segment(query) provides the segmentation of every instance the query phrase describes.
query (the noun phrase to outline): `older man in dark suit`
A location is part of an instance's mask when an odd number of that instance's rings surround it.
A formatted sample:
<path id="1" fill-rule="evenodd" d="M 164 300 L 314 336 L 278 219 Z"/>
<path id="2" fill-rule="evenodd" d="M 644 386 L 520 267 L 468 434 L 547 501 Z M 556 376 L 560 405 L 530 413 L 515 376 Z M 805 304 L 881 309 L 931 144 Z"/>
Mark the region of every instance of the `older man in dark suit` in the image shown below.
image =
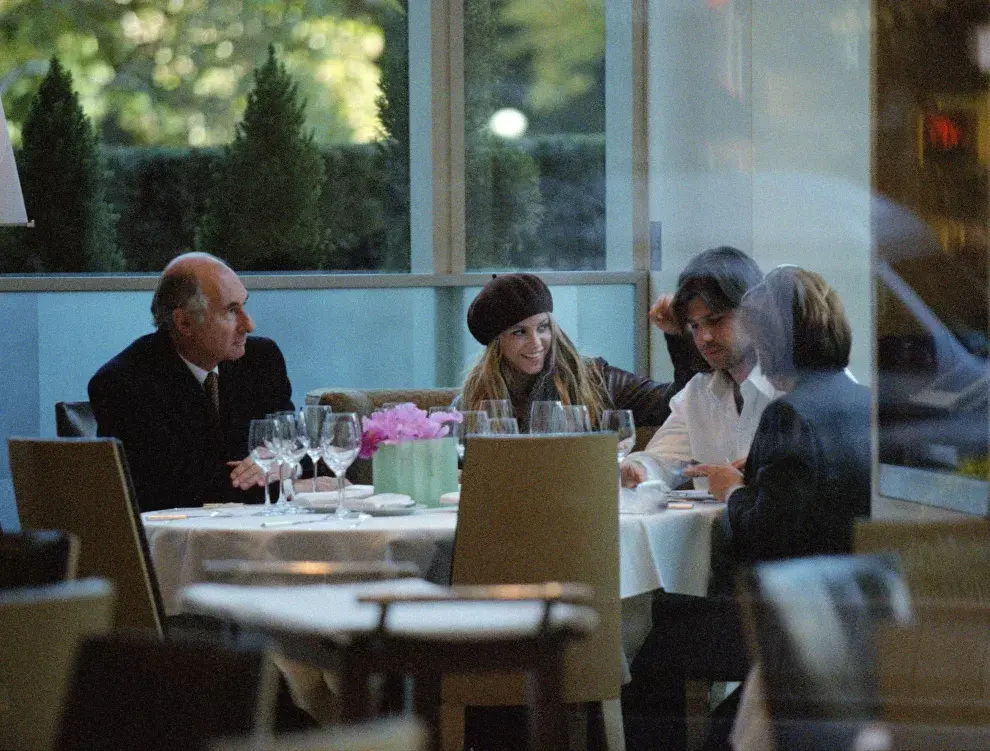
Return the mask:
<path id="1" fill-rule="evenodd" d="M 248 293 L 235 272 L 222 261 L 205 253 L 188 253 L 173 259 L 163 271 L 151 305 L 157 331 L 141 337 L 99 369 L 88 388 L 100 435 L 117 437 L 123 442 L 141 511 L 214 502 L 258 501 L 265 476 L 246 454 L 250 420 L 275 411 L 293 408 L 284 358 L 273 340 L 249 336 L 255 325 L 245 309 Z"/>

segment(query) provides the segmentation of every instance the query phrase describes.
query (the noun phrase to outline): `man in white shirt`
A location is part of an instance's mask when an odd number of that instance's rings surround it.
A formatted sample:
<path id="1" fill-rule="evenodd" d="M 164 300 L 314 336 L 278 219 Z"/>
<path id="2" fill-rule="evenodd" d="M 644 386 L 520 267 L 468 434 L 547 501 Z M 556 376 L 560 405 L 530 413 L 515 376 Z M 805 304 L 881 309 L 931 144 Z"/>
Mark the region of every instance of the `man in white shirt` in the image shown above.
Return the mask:
<path id="1" fill-rule="evenodd" d="M 670 402 L 671 413 L 644 451 L 629 455 L 622 463 L 622 485 L 633 487 L 648 479 L 663 479 L 673 488 L 686 480 L 678 473 L 688 463 L 720 464 L 744 462 L 764 408 L 779 394 L 761 373 L 753 346 L 735 324 L 736 309 L 746 291 L 761 281 L 762 273 L 752 259 L 737 249 L 723 246 L 705 251 L 694 258 L 679 276 L 675 296 L 662 296 L 651 311 L 652 320 L 669 335 L 688 332 L 710 371 L 697 373 Z M 703 486 L 707 478 L 695 478 L 696 485 Z"/>

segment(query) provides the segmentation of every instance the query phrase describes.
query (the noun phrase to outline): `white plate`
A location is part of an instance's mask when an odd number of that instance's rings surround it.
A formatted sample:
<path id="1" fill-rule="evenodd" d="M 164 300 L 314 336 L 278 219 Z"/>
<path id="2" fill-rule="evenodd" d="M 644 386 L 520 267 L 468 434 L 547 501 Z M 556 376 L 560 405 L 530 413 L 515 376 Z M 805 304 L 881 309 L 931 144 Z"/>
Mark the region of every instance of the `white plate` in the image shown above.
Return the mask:
<path id="1" fill-rule="evenodd" d="M 409 515 L 427 507 L 422 504 L 415 504 L 411 506 L 383 506 L 364 509 L 360 512 L 372 516 L 379 517 L 400 516 Z"/>
<path id="2" fill-rule="evenodd" d="M 439 498 L 439 504 L 446 506 L 456 506 L 459 502 L 460 491 L 454 491 L 442 494 Z"/>

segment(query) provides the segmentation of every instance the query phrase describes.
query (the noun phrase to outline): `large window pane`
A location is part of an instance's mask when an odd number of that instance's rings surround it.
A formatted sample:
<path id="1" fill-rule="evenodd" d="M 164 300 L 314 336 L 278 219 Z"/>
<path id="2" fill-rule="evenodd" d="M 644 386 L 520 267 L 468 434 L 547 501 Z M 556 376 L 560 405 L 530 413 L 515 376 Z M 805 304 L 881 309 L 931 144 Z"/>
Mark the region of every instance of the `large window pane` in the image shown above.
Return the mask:
<path id="1" fill-rule="evenodd" d="M 320 169 L 310 192 L 316 205 L 298 219 L 310 247 L 307 252 L 272 253 L 235 265 L 257 269 L 408 270 L 408 171 L 407 22 L 401 4 L 342 0 L 124 0 L 111 2 L 16 0 L 0 4 L 0 85 L 14 146 L 21 147 L 30 104 L 54 55 L 70 73 L 82 108 L 92 121 L 108 177 L 106 195 L 118 217 L 114 237 L 125 258 L 127 271 L 155 271 L 177 252 L 203 242 L 203 217 L 216 200 L 215 175 L 242 122 L 250 93 L 256 90 L 254 71 L 264 65 L 271 47 L 296 88 L 295 103 L 303 109 L 303 134 L 311 136 Z M 10 245 L 26 235 L 27 230 L 4 228 L 0 230 L 0 271 L 49 271 L 35 259 L 20 259 Z M 264 144 L 254 167 L 246 168 L 262 191 L 265 177 L 293 159 L 292 151 Z M 280 213 L 293 233 L 293 207 L 287 205 Z M 267 107 L 264 113 L 277 116 L 277 107 Z"/>
<path id="2" fill-rule="evenodd" d="M 464 0 L 466 265 L 469 270 L 507 268 L 560 269 L 601 269 L 605 268 L 604 7 L 603 0 L 574 0 L 550 3 L 539 0 Z"/>

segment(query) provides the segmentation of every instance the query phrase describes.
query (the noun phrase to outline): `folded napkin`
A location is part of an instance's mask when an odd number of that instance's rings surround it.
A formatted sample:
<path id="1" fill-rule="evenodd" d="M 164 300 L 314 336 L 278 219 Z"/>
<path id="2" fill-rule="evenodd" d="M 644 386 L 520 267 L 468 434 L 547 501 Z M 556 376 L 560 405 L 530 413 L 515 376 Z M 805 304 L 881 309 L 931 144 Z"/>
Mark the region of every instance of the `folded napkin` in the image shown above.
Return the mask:
<path id="1" fill-rule="evenodd" d="M 455 505 L 459 504 L 460 491 L 454 491 L 442 494 L 439 498 L 439 503 L 442 505 Z"/>
<path id="2" fill-rule="evenodd" d="M 410 495 L 394 493 L 383 493 L 362 498 L 347 498 L 345 501 L 347 508 L 359 511 L 373 511 L 387 509 L 395 509 L 408 508 L 414 506 L 414 502 Z"/>
<path id="3" fill-rule="evenodd" d="M 305 507 L 319 507 L 336 506 L 339 499 L 339 490 L 306 492 L 296 492 L 293 499 L 297 505 Z M 345 503 L 349 504 L 352 500 L 366 498 L 374 494 L 374 488 L 370 485 L 351 485 L 344 488 Z"/>

